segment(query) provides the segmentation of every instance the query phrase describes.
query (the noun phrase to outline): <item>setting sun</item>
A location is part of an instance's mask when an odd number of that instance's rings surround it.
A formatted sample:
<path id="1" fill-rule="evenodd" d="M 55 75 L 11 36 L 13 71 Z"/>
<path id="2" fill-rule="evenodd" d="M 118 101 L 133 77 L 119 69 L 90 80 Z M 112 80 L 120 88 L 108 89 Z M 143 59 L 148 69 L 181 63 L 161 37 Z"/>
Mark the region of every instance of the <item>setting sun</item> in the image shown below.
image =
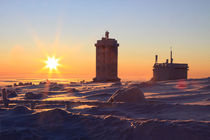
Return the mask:
<path id="1" fill-rule="evenodd" d="M 50 71 L 55 70 L 57 70 L 57 67 L 61 64 L 58 63 L 60 59 L 59 58 L 55 58 L 53 55 L 52 57 L 48 57 L 46 61 L 45 60 L 46 66 L 44 67 L 49 68 Z"/>

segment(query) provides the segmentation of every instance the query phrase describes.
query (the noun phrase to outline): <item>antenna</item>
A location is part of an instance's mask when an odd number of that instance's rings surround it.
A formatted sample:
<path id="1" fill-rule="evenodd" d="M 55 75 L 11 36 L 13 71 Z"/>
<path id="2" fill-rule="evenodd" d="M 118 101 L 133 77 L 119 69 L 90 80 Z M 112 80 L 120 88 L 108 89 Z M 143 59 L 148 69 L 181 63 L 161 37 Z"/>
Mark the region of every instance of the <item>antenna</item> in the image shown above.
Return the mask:
<path id="1" fill-rule="evenodd" d="M 155 64 L 158 63 L 158 55 L 155 55 Z"/>
<path id="2" fill-rule="evenodd" d="M 172 52 L 172 47 L 170 47 L 170 59 L 171 63 L 173 63 L 173 59 Z"/>

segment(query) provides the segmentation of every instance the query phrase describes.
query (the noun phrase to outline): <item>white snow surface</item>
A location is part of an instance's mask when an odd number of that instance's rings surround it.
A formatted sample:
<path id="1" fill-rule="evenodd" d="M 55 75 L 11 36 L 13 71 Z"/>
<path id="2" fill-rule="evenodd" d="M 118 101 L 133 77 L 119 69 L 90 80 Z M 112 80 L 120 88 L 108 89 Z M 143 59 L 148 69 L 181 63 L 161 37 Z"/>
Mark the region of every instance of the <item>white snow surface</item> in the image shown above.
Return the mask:
<path id="1" fill-rule="evenodd" d="M 155 82 L 148 84 L 142 84 L 139 82 L 122 82 L 122 85 L 110 83 L 84 83 L 55 85 L 57 87 L 50 90 L 49 86 L 41 85 L 31 85 L 16 87 L 7 87 L 17 91 L 17 97 L 8 98 L 11 100 L 25 100 L 25 93 L 30 92 L 37 94 L 43 94 L 42 98 L 37 100 L 49 101 L 53 100 L 62 101 L 81 101 L 96 102 L 96 105 L 78 105 L 67 109 L 61 105 L 37 105 L 35 109 L 30 109 L 30 106 L 21 104 L 19 105 L 11 104 L 9 108 L 6 108 L 0 103 L 0 140 L 33 140 L 44 140 L 48 139 L 65 140 L 108 140 L 106 139 L 114 140 L 150 140 L 210 140 L 210 82 L 209 78 L 205 78 L 201 79 L 195 79 Z M 134 86 L 144 93 L 144 102 L 122 102 L 107 106 L 97 105 L 97 103 L 106 102 L 114 93 L 120 89 L 124 89 L 132 87 Z M 0 85 L 0 89 L 4 86 Z"/>

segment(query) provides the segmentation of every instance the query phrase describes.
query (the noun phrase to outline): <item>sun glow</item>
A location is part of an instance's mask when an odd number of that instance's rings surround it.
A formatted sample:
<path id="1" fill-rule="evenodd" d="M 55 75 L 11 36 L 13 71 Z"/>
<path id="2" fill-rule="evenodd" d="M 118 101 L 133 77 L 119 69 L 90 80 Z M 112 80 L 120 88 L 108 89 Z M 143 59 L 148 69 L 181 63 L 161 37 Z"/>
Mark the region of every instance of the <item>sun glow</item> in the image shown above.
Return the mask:
<path id="1" fill-rule="evenodd" d="M 45 68 L 49 68 L 50 71 L 57 70 L 57 67 L 60 65 L 59 62 L 60 59 L 59 58 L 55 58 L 55 56 L 51 56 L 53 57 L 48 57 L 47 60 L 45 60 L 46 65 Z"/>

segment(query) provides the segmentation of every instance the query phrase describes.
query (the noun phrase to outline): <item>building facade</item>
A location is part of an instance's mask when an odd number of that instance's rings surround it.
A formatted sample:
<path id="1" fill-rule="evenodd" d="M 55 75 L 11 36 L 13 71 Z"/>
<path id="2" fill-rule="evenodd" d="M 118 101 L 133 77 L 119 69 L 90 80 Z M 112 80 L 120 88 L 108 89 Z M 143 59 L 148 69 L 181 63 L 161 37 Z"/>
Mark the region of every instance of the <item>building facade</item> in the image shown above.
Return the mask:
<path id="1" fill-rule="evenodd" d="M 109 33 L 108 30 L 105 34 L 105 38 L 104 36 L 100 41 L 99 39 L 95 45 L 96 49 L 96 77 L 92 80 L 95 82 L 113 82 L 120 81 L 120 79 L 118 77 L 118 48 L 119 44 L 118 44 L 117 40 L 109 38 Z"/>
<path id="2" fill-rule="evenodd" d="M 169 64 L 168 60 L 167 58 L 166 63 L 158 63 L 158 57 L 156 54 L 156 59 L 155 63 L 153 67 L 153 76 L 152 80 L 157 81 L 173 80 L 182 79 L 187 79 L 188 73 L 188 68 L 189 70 L 188 64 L 173 63 L 172 52 L 171 50 L 171 60 Z"/>

